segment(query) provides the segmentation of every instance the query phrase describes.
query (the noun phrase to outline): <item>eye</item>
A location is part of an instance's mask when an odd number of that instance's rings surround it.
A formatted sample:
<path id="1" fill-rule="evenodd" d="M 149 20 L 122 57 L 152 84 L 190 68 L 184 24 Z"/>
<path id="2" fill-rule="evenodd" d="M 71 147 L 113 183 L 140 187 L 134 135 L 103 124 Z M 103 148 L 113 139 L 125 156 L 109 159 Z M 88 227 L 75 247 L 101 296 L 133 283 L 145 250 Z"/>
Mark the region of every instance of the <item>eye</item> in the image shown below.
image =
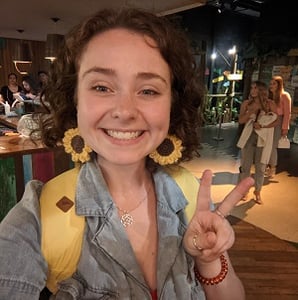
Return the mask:
<path id="1" fill-rule="evenodd" d="M 153 96 L 154 95 L 158 95 L 159 93 L 154 90 L 150 89 L 145 89 L 141 91 L 141 94 L 146 95 Z"/>
<path id="2" fill-rule="evenodd" d="M 103 93 L 103 92 L 107 92 L 111 91 L 108 87 L 100 85 L 96 85 L 98 86 L 94 86 L 93 88 L 95 91 Z"/>

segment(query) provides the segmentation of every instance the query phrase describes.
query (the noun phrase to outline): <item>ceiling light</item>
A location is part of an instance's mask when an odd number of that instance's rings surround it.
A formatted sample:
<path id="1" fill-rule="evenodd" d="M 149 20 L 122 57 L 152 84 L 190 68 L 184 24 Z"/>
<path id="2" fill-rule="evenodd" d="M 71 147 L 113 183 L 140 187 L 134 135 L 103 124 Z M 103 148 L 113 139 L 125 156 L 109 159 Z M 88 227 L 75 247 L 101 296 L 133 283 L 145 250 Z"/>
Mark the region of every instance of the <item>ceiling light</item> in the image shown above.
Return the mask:
<path id="1" fill-rule="evenodd" d="M 32 53 L 32 49 L 30 41 L 25 41 L 21 39 L 17 41 L 16 46 L 14 49 L 13 58 L 13 62 L 17 71 L 21 74 L 28 74 L 27 70 L 28 66 L 26 66 L 26 64 L 28 65 L 29 63 L 29 68 L 31 66 L 33 54 Z M 24 65 L 26 70 L 21 70 L 20 68 L 20 64 Z M 23 29 L 19 29 L 17 30 L 19 33 L 23 33 L 24 31 Z"/>
<path id="2" fill-rule="evenodd" d="M 222 2 L 220 6 L 217 10 L 219 14 L 223 13 L 225 9 L 225 6 L 223 2 Z"/>
<path id="3" fill-rule="evenodd" d="M 57 57 L 58 52 L 64 39 L 64 37 L 63 35 L 54 33 L 55 34 L 47 34 L 45 49 L 45 59 L 49 59 L 52 63 Z M 58 18 L 51 18 L 51 20 L 56 24 L 60 19 Z"/>
<path id="4" fill-rule="evenodd" d="M 57 54 L 60 47 L 64 38 L 64 36 L 59 34 L 47 34 L 46 44 L 45 49 L 45 59 L 47 59 L 51 61 L 52 62 L 57 58 Z"/>

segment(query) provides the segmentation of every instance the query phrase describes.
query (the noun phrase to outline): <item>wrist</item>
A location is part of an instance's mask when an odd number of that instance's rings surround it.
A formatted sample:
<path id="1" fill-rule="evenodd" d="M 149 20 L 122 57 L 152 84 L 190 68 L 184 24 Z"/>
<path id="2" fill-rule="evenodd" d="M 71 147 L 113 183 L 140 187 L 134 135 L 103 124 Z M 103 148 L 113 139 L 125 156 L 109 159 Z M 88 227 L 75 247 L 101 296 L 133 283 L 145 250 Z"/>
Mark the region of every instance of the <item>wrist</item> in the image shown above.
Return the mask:
<path id="1" fill-rule="evenodd" d="M 222 254 L 219 259 L 211 263 L 200 263 L 198 269 L 196 266 L 194 271 L 197 279 L 200 283 L 207 285 L 212 285 L 217 284 L 223 281 L 225 278 L 227 274 L 228 270 L 228 262 L 225 256 Z"/>

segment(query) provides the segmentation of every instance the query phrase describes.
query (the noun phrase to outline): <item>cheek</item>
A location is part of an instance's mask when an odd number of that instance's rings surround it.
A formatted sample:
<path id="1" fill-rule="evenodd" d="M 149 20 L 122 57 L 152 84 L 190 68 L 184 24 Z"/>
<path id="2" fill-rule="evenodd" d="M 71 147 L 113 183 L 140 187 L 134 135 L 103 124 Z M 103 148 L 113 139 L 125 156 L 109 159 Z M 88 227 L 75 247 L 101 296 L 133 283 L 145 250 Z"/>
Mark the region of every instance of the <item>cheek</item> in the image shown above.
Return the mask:
<path id="1" fill-rule="evenodd" d="M 83 129 L 85 127 L 86 127 L 92 118 L 92 112 L 95 110 L 89 109 L 89 108 L 86 101 L 85 102 L 83 97 L 79 97 L 79 95 L 78 94 L 77 101 L 77 116 L 78 126 Z"/>
<path id="2" fill-rule="evenodd" d="M 160 111 L 159 112 L 156 116 L 156 122 L 159 126 L 159 127 L 164 133 L 165 137 L 167 133 L 168 133 L 170 121 L 170 108 L 168 107 L 164 109 L 163 110 L 159 110 Z M 159 111 L 157 110 L 155 110 L 155 111 Z"/>
<path id="3" fill-rule="evenodd" d="M 82 118 L 87 118 L 87 119 L 93 114 L 96 109 L 95 103 L 92 103 L 92 101 L 90 101 L 90 97 L 87 93 L 81 92 L 78 90 L 75 96 L 75 100 L 77 108 L 78 115 L 81 115 Z"/>
<path id="4" fill-rule="evenodd" d="M 170 118 L 171 105 L 170 102 L 166 102 L 159 105 L 154 106 L 151 110 L 152 114 L 158 119 L 162 122 L 165 123 L 165 122 L 169 122 Z"/>

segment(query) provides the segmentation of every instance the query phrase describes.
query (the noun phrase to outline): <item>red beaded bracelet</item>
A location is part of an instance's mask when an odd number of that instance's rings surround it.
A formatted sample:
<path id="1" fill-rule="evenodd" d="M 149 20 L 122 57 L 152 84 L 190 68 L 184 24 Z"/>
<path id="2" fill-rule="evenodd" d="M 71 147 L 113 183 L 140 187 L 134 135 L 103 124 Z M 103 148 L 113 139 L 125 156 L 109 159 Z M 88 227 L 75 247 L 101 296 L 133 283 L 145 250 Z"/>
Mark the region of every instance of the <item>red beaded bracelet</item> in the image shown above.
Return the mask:
<path id="1" fill-rule="evenodd" d="M 214 285 L 219 283 L 223 281 L 225 278 L 228 272 L 228 264 L 227 260 L 223 254 L 221 256 L 220 254 L 221 269 L 220 273 L 216 276 L 212 278 L 206 278 L 201 275 L 196 269 L 194 270 L 196 278 L 200 283 L 208 285 Z"/>

